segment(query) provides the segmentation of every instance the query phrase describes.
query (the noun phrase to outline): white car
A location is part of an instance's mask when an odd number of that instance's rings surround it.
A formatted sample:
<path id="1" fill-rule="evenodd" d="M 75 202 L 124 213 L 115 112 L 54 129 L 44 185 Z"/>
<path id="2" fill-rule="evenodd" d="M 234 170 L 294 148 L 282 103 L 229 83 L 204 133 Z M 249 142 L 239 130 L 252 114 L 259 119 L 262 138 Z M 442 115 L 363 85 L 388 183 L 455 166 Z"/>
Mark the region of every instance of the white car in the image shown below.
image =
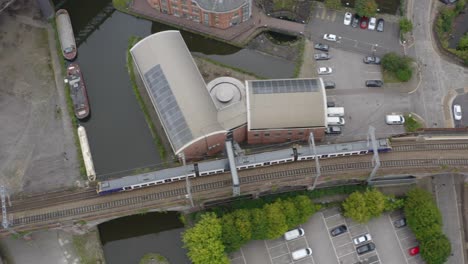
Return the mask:
<path id="1" fill-rule="evenodd" d="M 462 119 L 462 115 L 461 106 L 459 105 L 454 105 L 453 108 L 453 112 L 455 120 L 460 120 Z"/>
<path id="2" fill-rule="evenodd" d="M 344 18 L 344 25 L 350 25 L 352 20 L 352 14 L 350 12 L 346 12 Z"/>
<path id="3" fill-rule="evenodd" d="M 376 19 L 375 17 L 371 17 L 369 21 L 368 28 L 370 30 L 375 30 L 376 24 Z"/>
<path id="4" fill-rule="evenodd" d="M 362 235 L 353 239 L 354 244 L 357 245 L 358 245 L 365 242 L 370 241 L 372 239 L 370 234 L 367 233 L 367 234 Z"/>
<path id="5" fill-rule="evenodd" d="M 298 228 L 293 230 L 292 230 L 285 233 L 284 236 L 285 240 L 290 241 L 288 240 L 293 240 L 298 238 L 304 236 L 305 233 L 303 229 L 302 228 Z"/>
<path id="6" fill-rule="evenodd" d="M 337 36 L 333 34 L 324 34 L 323 39 L 334 42 L 338 41 L 337 40 Z"/>
<path id="7" fill-rule="evenodd" d="M 332 73 L 332 69 L 329 67 L 320 67 L 318 70 L 318 74 L 321 75 L 330 74 Z"/>
<path id="8" fill-rule="evenodd" d="M 293 252 L 292 253 L 292 259 L 295 260 L 299 260 L 311 255 L 312 255 L 312 249 L 310 248 L 302 248 L 304 249 L 297 250 Z"/>

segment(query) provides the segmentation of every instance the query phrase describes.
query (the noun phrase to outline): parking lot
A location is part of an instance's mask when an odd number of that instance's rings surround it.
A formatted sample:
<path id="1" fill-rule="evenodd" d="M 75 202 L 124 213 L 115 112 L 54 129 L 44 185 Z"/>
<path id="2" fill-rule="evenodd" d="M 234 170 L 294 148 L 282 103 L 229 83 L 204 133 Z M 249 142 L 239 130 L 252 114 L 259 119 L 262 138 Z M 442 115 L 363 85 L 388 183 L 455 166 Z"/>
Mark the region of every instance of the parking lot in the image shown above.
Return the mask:
<path id="1" fill-rule="evenodd" d="M 423 262 L 419 255 L 409 256 L 409 249 L 418 244 L 408 227 L 395 228 L 392 222 L 402 217 L 402 212 L 398 211 L 390 214 L 384 214 L 380 217 L 372 220 L 367 224 L 360 224 L 342 216 L 338 208 L 330 208 L 316 214 L 306 223 L 301 227 L 306 231 L 304 236 L 288 242 L 283 238 L 267 241 L 254 241 L 248 244 L 230 256 L 231 263 L 236 264 L 287 264 L 292 263 L 335 264 L 391 264 L 395 263 L 402 264 L 422 264 Z M 352 239 L 367 233 L 372 236 L 371 242 L 375 244 L 376 249 L 362 255 L 358 255 Z M 312 256 L 294 262 L 291 257 L 291 252 L 308 247 L 312 249 Z M 330 236 L 330 229 L 343 224 L 347 225 L 348 231 L 335 237 Z M 358 246 L 368 243 L 366 242 Z"/>
<path id="2" fill-rule="evenodd" d="M 462 114 L 462 119 L 460 120 L 454 120 L 455 127 L 464 127 L 468 126 L 468 94 L 465 93 L 465 94 L 457 96 L 453 102 L 451 107 L 452 119 L 453 117 L 453 105 L 459 105 L 461 106 Z"/>

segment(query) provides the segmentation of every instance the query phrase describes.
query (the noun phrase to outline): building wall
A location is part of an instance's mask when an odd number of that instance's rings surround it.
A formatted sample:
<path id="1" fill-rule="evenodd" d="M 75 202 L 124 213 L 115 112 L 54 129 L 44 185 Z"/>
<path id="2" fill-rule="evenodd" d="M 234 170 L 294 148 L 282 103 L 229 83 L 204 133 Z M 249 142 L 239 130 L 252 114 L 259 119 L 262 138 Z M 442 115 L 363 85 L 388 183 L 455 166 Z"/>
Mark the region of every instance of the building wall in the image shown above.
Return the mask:
<path id="1" fill-rule="evenodd" d="M 147 0 L 150 6 L 154 8 L 160 12 L 178 17 L 184 18 L 191 21 L 213 27 L 223 29 L 225 29 L 237 24 L 241 23 L 249 19 L 251 6 L 249 1 L 243 6 L 231 11 L 222 13 L 212 12 L 201 9 L 196 3 L 189 0 Z"/>
<path id="2" fill-rule="evenodd" d="M 315 140 L 318 141 L 322 141 L 325 136 L 325 128 L 297 128 L 295 129 L 280 129 L 258 130 L 252 130 L 247 132 L 247 140 L 248 144 L 265 144 L 282 143 L 292 141 L 307 141 L 309 137 L 309 133 L 313 131 Z"/>

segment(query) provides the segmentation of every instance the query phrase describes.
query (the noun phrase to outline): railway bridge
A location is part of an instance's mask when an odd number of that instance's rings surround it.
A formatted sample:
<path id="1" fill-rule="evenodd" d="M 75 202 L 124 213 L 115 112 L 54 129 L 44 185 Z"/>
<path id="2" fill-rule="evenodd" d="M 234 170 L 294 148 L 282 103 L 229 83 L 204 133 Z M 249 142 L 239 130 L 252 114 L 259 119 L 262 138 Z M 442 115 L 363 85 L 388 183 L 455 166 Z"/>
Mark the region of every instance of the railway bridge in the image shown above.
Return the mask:
<path id="1" fill-rule="evenodd" d="M 71 191 L 61 191 L 17 199 L 13 197 L 11 206 L 7 206 L 10 228 L 0 230 L 1 234 L 6 235 L 11 232 L 28 231 L 45 228 L 86 228 L 114 218 L 153 210 L 158 211 L 196 211 L 232 198 L 232 179 L 230 173 L 225 173 L 191 179 L 191 192 L 194 203 L 193 208 L 187 196 L 185 181 L 181 181 L 103 196 L 99 196 L 93 187 Z M 443 172 L 468 172 L 468 140 L 457 138 L 458 140 L 422 142 L 393 142 L 393 151 L 380 154 L 381 165 L 376 177 L 388 175 L 412 175 L 416 178 Z M 304 161 L 238 171 L 241 198 L 254 198 L 265 194 L 308 189 L 316 177 L 315 163 L 311 161 Z M 364 183 L 373 168 L 372 155 L 360 155 L 325 159 L 320 161 L 321 176 L 318 180 L 317 189 L 336 185 Z"/>

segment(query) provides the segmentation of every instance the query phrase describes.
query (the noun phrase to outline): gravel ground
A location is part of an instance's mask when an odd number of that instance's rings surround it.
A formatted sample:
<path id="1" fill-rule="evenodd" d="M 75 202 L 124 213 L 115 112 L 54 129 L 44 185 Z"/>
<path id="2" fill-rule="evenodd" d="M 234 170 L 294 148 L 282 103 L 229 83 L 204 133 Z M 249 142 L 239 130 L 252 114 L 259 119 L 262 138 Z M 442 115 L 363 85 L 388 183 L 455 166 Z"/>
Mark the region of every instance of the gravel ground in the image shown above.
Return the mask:
<path id="1" fill-rule="evenodd" d="M 54 78 L 53 68 L 58 62 L 52 63 L 50 54 L 48 28 L 50 33 L 50 26 L 34 19 L 40 15 L 32 0 L 24 8 L 12 13 L 0 13 L 0 70 L 0 120 L 1 124 L 0 129 L 0 183 L 6 186 L 9 194 L 22 193 L 41 193 L 54 189 L 71 187 L 79 178 L 79 171 L 72 131 L 64 101 L 59 95 Z M 52 46 L 55 53 L 55 41 Z"/>

